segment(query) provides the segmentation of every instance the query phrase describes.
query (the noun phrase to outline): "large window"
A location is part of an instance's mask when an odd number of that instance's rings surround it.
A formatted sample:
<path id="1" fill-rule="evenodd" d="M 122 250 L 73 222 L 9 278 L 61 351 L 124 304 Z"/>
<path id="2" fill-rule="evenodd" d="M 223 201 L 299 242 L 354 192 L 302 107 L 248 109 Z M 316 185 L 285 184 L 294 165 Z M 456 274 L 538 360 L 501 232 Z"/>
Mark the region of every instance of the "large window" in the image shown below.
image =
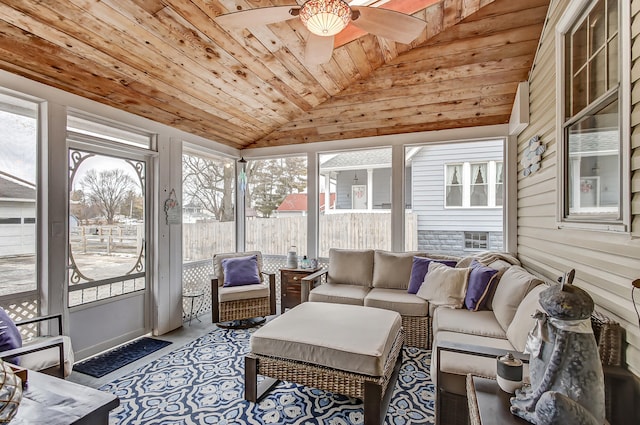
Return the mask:
<path id="1" fill-rule="evenodd" d="M 240 175 L 245 174 L 246 183 L 239 182 L 240 190 L 244 190 L 246 223 L 245 230 L 245 250 L 260 250 L 265 257 L 265 267 L 269 268 L 271 264 L 281 260 L 283 266 L 289 247 L 294 246 L 301 257 L 306 255 L 307 243 L 307 156 L 295 156 L 282 158 L 249 160 L 240 171 Z"/>
<path id="2" fill-rule="evenodd" d="M 502 208 L 504 196 L 503 159 L 504 140 L 482 140 L 454 143 L 437 143 L 407 147 L 405 151 L 405 251 L 419 250 L 431 253 L 462 256 L 471 255 L 470 251 L 487 250 L 504 250 L 503 235 L 503 213 Z"/>
<path id="3" fill-rule="evenodd" d="M 209 263 L 214 253 L 232 252 L 236 251 L 235 230 L 235 202 L 236 190 L 235 177 L 236 167 L 233 159 L 190 150 L 184 150 L 182 164 L 183 182 L 182 195 L 183 263 L 204 261 Z"/>
<path id="4" fill-rule="evenodd" d="M 319 219 L 319 257 L 327 257 L 330 248 L 343 248 L 362 249 L 373 248 L 391 250 L 391 148 L 376 149 L 320 154 L 319 159 L 319 182 L 320 186 Z"/>
<path id="5" fill-rule="evenodd" d="M 0 296 L 37 290 L 37 261 L 36 202 L 37 188 L 38 104 L 9 95 L 0 93 L 0 167 L 0 271 Z"/>
<path id="6" fill-rule="evenodd" d="M 622 223 L 621 151 L 622 141 L 620 130 L 620 69 L 619 0 L 599 0 L 590 2 L 586 10 L 581 14 L 564 35 L 565 60 L 564 64 L 565 110 L 563 126 L 564 148 L 564 191 L 563 220 L 574 221 L 600 223 Z"/>

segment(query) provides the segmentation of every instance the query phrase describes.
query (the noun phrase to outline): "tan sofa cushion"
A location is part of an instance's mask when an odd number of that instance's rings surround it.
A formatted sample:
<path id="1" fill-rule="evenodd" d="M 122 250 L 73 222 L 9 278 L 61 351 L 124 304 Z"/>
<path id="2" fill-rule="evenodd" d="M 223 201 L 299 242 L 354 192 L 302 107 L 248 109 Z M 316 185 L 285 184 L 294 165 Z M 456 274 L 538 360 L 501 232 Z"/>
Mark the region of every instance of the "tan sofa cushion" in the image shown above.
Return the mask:
<path id="1" fill-rule="evenodd" d="M 391 310 L 399 313 L 404 316 L 421 317 L 425 317 L 428 315 L 429 303 L 413 294 L 409 294 L 405 290 L 397 289 L 373 288 L 366 296 L 364 300 L 364 306 L 373 307 Z"/>
<path id="2" fill-rule="evenodd" d="M 269 322 L 251 336 L 250 345 L 252 353 L 315 364 L 345 371 L 373 376 L 383 376 L 384 366 L 389 353 L 402 324 L 400 315 L 392 311 L 374 308 L 335 304 L 307 302 L 299 305 Z"/>
<path id="3" fill-rule="evenodd" d="M 478 311 L 476 312 L 465 309 L 453 309 L 440 307 L 435 310 L 432 321 L 432 325 L 434 336 L 441 331 L 446 331 L 455 332 L 472 335 L 476 335 L 502 339 L 507 339 L 507 335 L 500 325 L 497 321 L 492 311 Z"/>
<path id="4" fill-rule="evenodd" d="M 474 345 L 504 350 L 505 352 L 514 350 L 514 347 L 505 339 L 492 338 L 484 336 L 474 335 L 445 331 L 440 331 L 434 341 L 431 365 L 431 375 L 434 385 L 438 385 L 446 390 L 459 394 L 466 394 L 464 384 L 464 378 L 469 373 L 480 376 L 487 377 L 496 377 L 496 358 L 492 357 L 484 357 L 459 353 L 441 351 L 441 382 L 437 382 L 438 376 L 437 347 L 442 341 L 446 341 L 461 344 Z"/>
<path id="5" fill-rule="evenodd" d="M 339 249 L 333 248 L 329 252 L 329 265 L 328 269 L 327 282 L 341 284 L 358 285 L 368 287 L 372 286 L 374 262 L 374 250 Z"/>
<path id="6" fill-rule="evenodd" d="M 398 253 L 376 250 L 374 256 L 373 282 L 373 287 L 378 288 L 400 289 L 407 290 L 411 274 L 414 253 Z"/>
<path id="7" fill-rule="evenodd" d="M 492 307 L 497 320 L 506 332 L 513 318 L 520 303 L 531 289 L 543 282 L 520 266 L 512 266 L 506 270 L 500 279 L 495 291 L 492 302 Z"/>
<path id="8" fill-rule="evenodd" d="M 58 347 L 53 347 L 48 349 L 27 354 L 20 356 L 20 366 L 27 369 L 38 371 L 59 365 L 59 354 Z M 74 362 L 74 352 L 72 346 L 70 337 L 64 335 L 60 337 L 63 339 L 64 363 L 64 376 L 67 377 L 71 374 Z M 42 336 L 44 337 L 36 337 L 25 341 L 22 347 L 29 347 L 30 345 L 45 342 L 51 337 Z"/>
<path id="9" fill-rule="evenodd" d="M 232 287 L 220 287 L 218 291 L 218 296 L 219 302 L 225 302 L 243 300 L 247 299 L 268 297 L 270 292 L 269 285 L 265 283 L 260 284 L 256 284 Z"/>
<path id="10" fill-rule="evenodd" d="M 260 251 L 247 251 L 249 252 L 226 253 L 215 254 L 213 257 L 213 262 L 214 274 L 218 281 L 218 286 L 222 287 L 224 282 L 224 275 L 222 263 L 222 260 L 228 258 L 233 258 L 249 256 L 253 255 L 257 255 L 258 266 L 258 270 L 260 278 L 263 281 L 264 278 L 262 274 L 263 266 L 263 262 L 262 255 Z"/>
<path id="11" fill-rule="evenodd" d="M 318 302 L 333 303 L 357 305 L 361 306 L 364 305 L 364 299 L 371 288 L 358 285 L 339 284 L 331 283 L 325 283 L 311 290 L 309 294 L 309 301 Z"/>
<path id="12" fill-rule="evenodd" d="M 532 316 L 538 311 L 544 311 L 539 302 L 540 293 L 549 287 L 543 284 L 534 288 L 527 294 L 518 307 L 513 319 L 506 332 L 507 337 L 513 346 L 520 352 L 524 351 L 529 331 L 531 331 L 537 322 Z"/>
<path id="13" fill-rule="evenodd" d="M 464 302 L 470 269 L 466 268 L 453 268 L 437 262 L 431 262 L 424 281 L 416 295 L 434 305 L 447 306 L 453 308 L 461 308 Z"/>

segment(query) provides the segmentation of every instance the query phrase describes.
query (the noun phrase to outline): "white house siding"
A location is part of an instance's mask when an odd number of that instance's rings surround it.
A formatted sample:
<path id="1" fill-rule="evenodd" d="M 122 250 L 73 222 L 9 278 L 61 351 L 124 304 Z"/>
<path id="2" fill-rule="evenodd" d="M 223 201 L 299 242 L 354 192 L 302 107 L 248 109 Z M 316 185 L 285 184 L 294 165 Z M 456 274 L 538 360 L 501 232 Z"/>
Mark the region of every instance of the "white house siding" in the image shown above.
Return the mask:
<path id="1" fill-rule="evenodd" d="M 550 280 L 554 280 L 564 272 L 572 268 L 577 269 L 574 283 L 586 290 L 592 295 L 598 308 L 621 323 L 626 330 L 627 348 L 626 359 L 632 372 L 640 376 L 640 332 L 630 296 L 632 280 L 640 277 L 640 184 L 640 63 L 640 49 L 636 48 L 640 41 L 640 0 L 633 0 L 631 4 L 632 15 L 632 64 L 632 98 L 633 108 L 631 120 L 632 131 L 631 152 L 624 154 L 625 159 L 631 156 L 632 182 L 632 234 L 558 228 L 556 219 L 558 194 L 557 184 L 558 170 L 557 166 L 555 64 L 555 27 L 570 0 L 560 0 L 551 4 L 556 6 L 551 11 L 530 78 L 530 125 L 518 138 L 518 163 L 530 138 L 536 135 L 540 136 L 547 149 L 543 156 L 541 170 L 527 177 L 523 176 L 521 166 L 518 171 L 517 246 L 519 258 L 526 268 Z M 631 24 L 624 22 L 627 27 Z"/>
<path id="2" fill-rule="evenodd" d="M 35 202 L 5 201 L 0 201 L 0 219 L 10 219 L 20 221 L 17 223 L 4 223 L 0 222 L 0 256 L 29 255 L 35 254 L 35 239 L 36 224 L 33 222 L 36 215 L 35 208 Z"/>
<path id="3" fill-rule="evenodd" d="M 490 239 L 489 249 L 503 250 L 503 213 L 501 207 L 463 208 L 444 208 L 445 190 L 445 163 L 503 161 L 503 140 L 498 140 L 431 145 L 422 147 L 412 158 L 412 211 L 418 216 L 418 243 L 419 249 L 460 255 L 464 255 L 464 232 L 488 232 Z"/>

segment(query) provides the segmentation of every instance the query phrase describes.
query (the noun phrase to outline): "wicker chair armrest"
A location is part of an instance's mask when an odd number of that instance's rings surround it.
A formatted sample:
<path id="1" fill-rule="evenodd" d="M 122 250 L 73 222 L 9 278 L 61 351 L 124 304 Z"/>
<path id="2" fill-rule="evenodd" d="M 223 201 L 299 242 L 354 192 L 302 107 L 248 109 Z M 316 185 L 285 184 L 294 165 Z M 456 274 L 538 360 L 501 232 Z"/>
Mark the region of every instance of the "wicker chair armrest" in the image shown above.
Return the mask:
<path id="1" fill-rule="evenodd" d="M 303 278 L 300 280 L 301 284 L 301 302 L 308 302 L 309 293 L 312 287 L 322 282 L 322 277 L 328 273 L 328 269 L 324 268 Z"/>

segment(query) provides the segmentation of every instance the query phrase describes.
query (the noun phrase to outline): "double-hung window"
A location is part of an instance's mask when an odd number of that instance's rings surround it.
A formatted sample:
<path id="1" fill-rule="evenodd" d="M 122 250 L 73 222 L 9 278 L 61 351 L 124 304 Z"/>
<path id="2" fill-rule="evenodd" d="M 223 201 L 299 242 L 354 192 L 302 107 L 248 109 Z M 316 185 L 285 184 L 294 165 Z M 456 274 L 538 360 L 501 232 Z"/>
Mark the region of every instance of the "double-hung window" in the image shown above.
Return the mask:
<path id="1" fill-rule="evenodd" d="M 451 163 L 445 164 L 445 207 L 452 207 L 474 208 L 478 207 L 502 207 L 503 192 L 503 167 L 502 162 L 492 161 L 486 161 L 484 162 L 473 162 Z"/>
<path id="2" fill-rule="evenodd" d="M 563 77 L 563 99 L 561 123 L 562 155 L 562 199 L 561 222 L 588 225 L 605 225 L 606 229 L 619 230 L 624 228 L 624 177 L 625 168 L 623 164 L 624 134 L 621 130 L 623 97 L 621 86 L 621 27 L 620 0 L 573 1 L 573 16 L 564 20 L 564 28 L 558 29 L 562 49 Z"/>

